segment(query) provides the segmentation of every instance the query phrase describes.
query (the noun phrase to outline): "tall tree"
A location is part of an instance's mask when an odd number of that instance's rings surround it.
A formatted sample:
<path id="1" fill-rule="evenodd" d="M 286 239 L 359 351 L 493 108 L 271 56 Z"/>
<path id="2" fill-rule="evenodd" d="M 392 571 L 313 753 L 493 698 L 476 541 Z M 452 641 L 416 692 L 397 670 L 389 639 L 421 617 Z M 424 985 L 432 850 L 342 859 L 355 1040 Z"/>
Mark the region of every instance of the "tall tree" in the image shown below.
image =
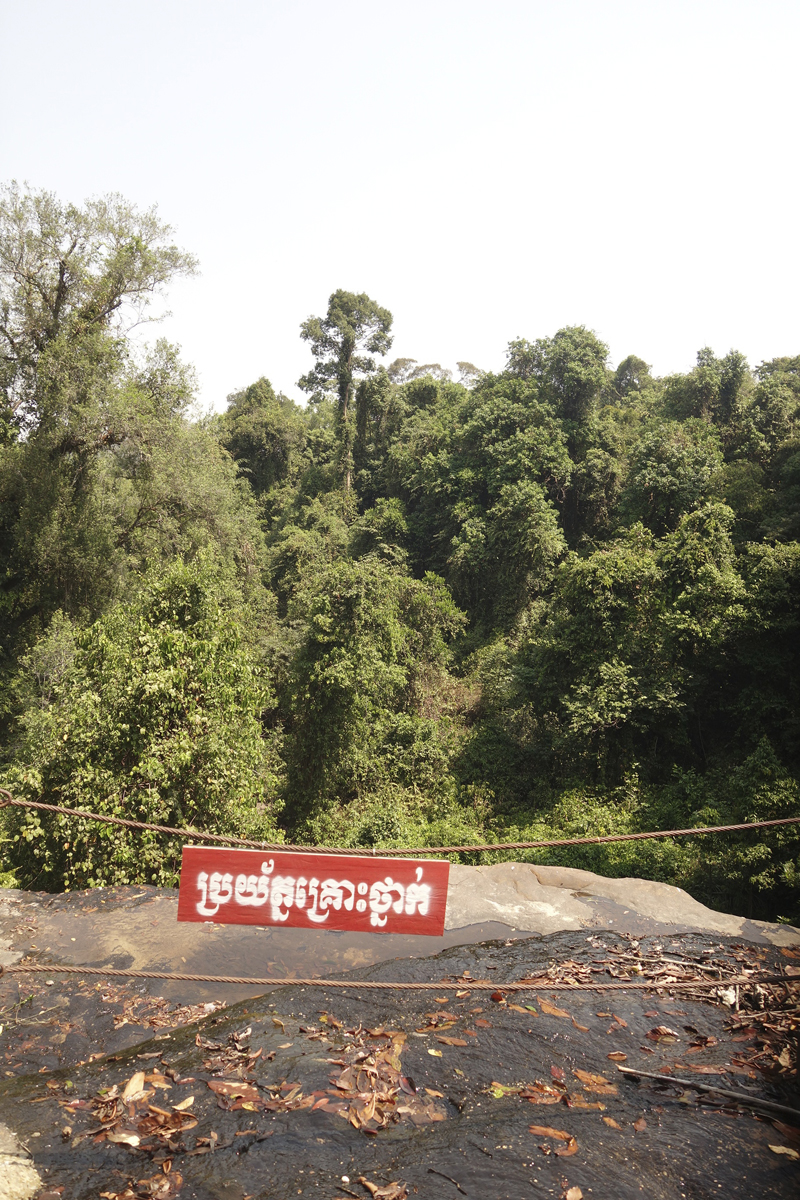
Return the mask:
<path id="1" fill-rule="evenodd" d="M 330 296 L 326 317 L 309 317 L 301 326 L 301 338 L 311 343 L 311 349 L 316 361 L 314 368 L 298 382 L 297 386 L 319 398 L 334 387 L 337 393 L 342 469 L 345 491 L 350 492 L 352 484 L 353 456 L 352 400 L 356 377 L 370 374 L 377 368 L 372 354 L 384 355 L 392 345 L 390 333 L 393 317 L 388 310 L 379 306 L 364 293 L 356 294 L 339 289 Z"/>
<path id="2" fill-rule="evenodd" d="M 60 342 L 70 345 L 109 330 L 120 333 L 145 319 L 152 299 L 177 275 L 194 273 L 196 260 L 170 242 L 173 230 L 159 219 L 154 208 L 142 213 L 116 193 L 89 201 L 82 207 L 61 203 L 51 192 L 30 190 L 14 183 L 0 188 L 0 390 L 9 420 L 24 429 L 37 428 L 46 414 L 47 397 L 53 393 L 40 366 L 49 349 Z"/>

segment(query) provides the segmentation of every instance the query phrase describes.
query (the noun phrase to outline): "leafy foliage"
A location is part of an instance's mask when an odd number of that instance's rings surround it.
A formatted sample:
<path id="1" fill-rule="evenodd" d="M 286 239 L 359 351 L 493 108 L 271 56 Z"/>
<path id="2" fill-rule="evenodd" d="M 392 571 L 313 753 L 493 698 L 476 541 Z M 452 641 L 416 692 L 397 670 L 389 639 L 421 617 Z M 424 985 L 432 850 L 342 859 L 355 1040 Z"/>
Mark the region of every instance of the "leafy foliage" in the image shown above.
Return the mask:
<path id="1" fill-rule="evenodd" d="M 302 324 L 315 363 L 300 383 L 312 397 L 305 408 L 276 392 L 265 377 L 228 397 L 227 411 L 203 420 L 192 413 L 192 374 L 164 342 L 146 360 L 135 354 L 126 330 L 174 275 L 194 268 L 153 213 L 141 214 L 115 197 L 79 209 L 11 187 L 0 206 L 0 290 L 3 408 L 0 418 L 0 648 L 3 779 L 19 793 L 151 819 L 359 846 L 487 842 L 735 822 L 797 813 L 800 767 L 800 357 L 779 357 L 752 370 L 739 352 L 701 349 L 692 371 L 660 380 L 635 353 L 611 370 L 606 345 L 583 325 L 510 343 L 506 368 L 498 373 L 398 358 L 384 370 L 375 359 L 390 350 L 392 315 L 364 293 L 333 292 L 326 313 Z M 553 850 L 546 861 L 668 880 L 709 903 L 755 916 L 799 918 L 800 835 L 791 827 L 770 832 Z M 175 879 L 178 847 L 171 840 L 3 813 L 5 863 L 24 884 L 55 888 L 102 881 Z"/>
<path id="2" fill-rule="evenodd" d="M 275 778 L 268 742 L 262 737 L 261 714 L 272 701 L 266 680 L 243 636 L 241 615 L 226 602 L 218 574 L 200 559 L 190 566 L 177 559 L 166 568 L 150 570 L 135 601 L 111 607 L 98 621 L 77 630 L 65 615 L 57 613 L 47 634 L 22 661 L 22 680 L 32 695 L 20 727 L 17 762 L 6 774 L 6 784 L 17 796 L 159 824 L 205 827 L 275 839 L 274 807 L 265 805 L 265 791 L 274 790 Z M 9 827 L 15 842 L 14 863 L 26 886 L 71 888 L 143 881 L 174 886 L 180 867 L 181 841 L 168 835 L 133 831 L 26 810 L 14 810 Z"/>

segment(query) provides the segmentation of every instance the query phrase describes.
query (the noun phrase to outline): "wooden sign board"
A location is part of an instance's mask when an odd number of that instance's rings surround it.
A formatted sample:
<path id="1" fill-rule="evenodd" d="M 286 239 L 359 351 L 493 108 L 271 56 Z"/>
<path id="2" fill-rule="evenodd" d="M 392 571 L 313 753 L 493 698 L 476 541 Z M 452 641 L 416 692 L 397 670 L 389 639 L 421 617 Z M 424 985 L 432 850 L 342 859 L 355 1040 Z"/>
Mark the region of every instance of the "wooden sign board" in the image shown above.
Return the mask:
<path id="1" fill-rule="evenodd" d="M 192 846 L 183 849 L 177 921 L 225 923 L 439 936 L 443 935 L 449 874 L 448 861 L 333 855 Z"/>

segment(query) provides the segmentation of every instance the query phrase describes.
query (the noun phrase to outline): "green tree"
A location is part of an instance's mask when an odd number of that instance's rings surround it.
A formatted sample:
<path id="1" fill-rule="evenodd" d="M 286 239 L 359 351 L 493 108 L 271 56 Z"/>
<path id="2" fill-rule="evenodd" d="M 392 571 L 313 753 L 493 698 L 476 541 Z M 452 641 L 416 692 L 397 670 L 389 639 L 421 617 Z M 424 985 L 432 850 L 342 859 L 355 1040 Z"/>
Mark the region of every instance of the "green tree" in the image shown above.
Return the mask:
<path id="1" fill-rule="evenodd" d="M 304 633 L 293 662 L 286 701 L 292 714 L 287 722 L 287 758 L 291 821 L 298 823 L 333 802 L 345 803 L 379 789 L 383 782 L 435 786 L 435 769 L 423 769 L 424 747 L 436 742 L 435 725 L 424 717 L 428 697 L 440 687 L 449 661 L 448 645 L 464 621 L 442 581 L 431 574 L 418 582 L 384 559 L 369 555 L 354 562 L 340 561 L 315 580 L 314 589 L 296 599 L 291 615 L 303 619 Z"/>
<path id="2" fill-rule="evenodd" d="M 641 520 L 659 536 L 675 528 L 682 515 L 699 506 L 707 495 L 712 480 L 723 463 L 717 432 L 703 420 L 693 419 L 682 422 L 661 421 L 638 441 L 633 448 L 627 477 L 620 500 L 621 511 L 632 521 Z"/>
<path id="3" fill-rule="evenodd" d="M 77 619 L 95 619 L 109 603 L 128 594 L 149 558 L 191 557 L 210 547 L 248 590 L 257 589 L 264 550 L 254 499 L 207 424 L 189 419 L 193 382 L 172 348 L 161 342 L 143 364 L 125 360 L 107 339 L 91 339 L 57 375 L 60 420 L 41 424 L 24 438 L 0 451 L 0 498 L 5 519 L 0 535 L 0 570 L 2 574 L 3 636 L 6 653 L 12 657 L 39 633 L 57 608 Z M 54 349 L 47 350 L 38 370 L 53 367 Z"/>
<path id="4" fill-rule="evenodd" d="M 220 435 L 222 443 L 246 475 L 255 494 L 259 496 L 288 479 L 294 462 L 304 449 L 307 433 L 307 423 L 302 409 L 284 395 L 276 395 L 268 379 L 262 377 L 252 385 L 229 396 L 227 409 L 220 419 Z"/>
<path id="5" fill-rule="evenodd" d="M 591 331 L 582 326 L 561 328 L 552 338 L 539 339 L 533 343 L 518 339 L 508 344 L 507 370 L 512 374 L 527 379 L 534 379 L 539 383 L 543 397 L 552 403 L 557 414 L 572 423 L 578 424 L 586 419 L 598 394 L 607 381 L 606 362 L 609 348 Z"/>
<path id="6" fill-rule="evenodd" d="M 318 398 L 334 387 L 338 401 L 338 408 L 341 466 L 345 491 L 352 489 L 353 451 L 352 405 L 355 382 L 359 376 L 367 375 L 375 370 L 374 354 L 384 355 L 391 347 L 392 314 L 372 301 L 365 293 L 355 294 L 339 289 L 330 296 L 326 317 L 310 317 L 301 326 L 301 338 L 309 342 L 316 363 L 313 369 L 299 381 L 298 387 Z"/>
<path id="7" fill-rule="evenodd" d="M 51 192 L 30 190 L 13 183 L 0 189 L 0 390 L 14 422 L 24 429 L 36 428 L 48 415 L 48 390 L 38 370 L 41 357 L 54 343 L 82 341 L 98 331 L 122 331 L 146 319 L 152 301 L 176 275 L 194 273 L 196 260 L 170 242 L 173 230 L 158 219 L 155 208 L 141 212 L 116 194 L 89 201 L 82 207 L 60 203 Z"/>
<path id="8" fill-rule="evenodd" d="M 272 703 L 269 687 L 244 629 L 247 618 L 225 580 L 208 561 L 185 564 L 179 558 L 166 567 L 151 569 L 135 602 L 116 605 L 86 629 L 77 628 L 61 614 L 21 663 L 28 702 L 20 724 L 14 761 L 4 775 L 4 784 L 18 796 L 161 824 L 199 827 L 275 839 L 276 759 L 262 733 L 262 714 Z M 180 840 L 161 834 L 128 831 L 24 810 L 15 810 L 5 819 L 13 841 L 10 858 L 24 885 L 55 890 L 136 882 L 174 886 L 180 867 Z"/>
<path id="9" fill-rule="evenodd" d="M 653 381 L 650 372 L 651 368 L 645 361 L 635 355 L 630 355 L 621 361 L 613 375 L 612 390 L 617 402 L 625 402 L 634 394 L 642 392 Z"/>

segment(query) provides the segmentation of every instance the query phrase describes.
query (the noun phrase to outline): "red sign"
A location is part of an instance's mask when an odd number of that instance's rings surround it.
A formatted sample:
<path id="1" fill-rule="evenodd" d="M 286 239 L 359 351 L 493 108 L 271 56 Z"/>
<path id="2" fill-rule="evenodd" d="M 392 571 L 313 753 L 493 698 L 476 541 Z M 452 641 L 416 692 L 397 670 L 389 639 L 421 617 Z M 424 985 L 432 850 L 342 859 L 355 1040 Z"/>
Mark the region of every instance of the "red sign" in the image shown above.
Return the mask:
<path id="1" fill-rule="evenodd" d="M 442 936 L 444 928 L 449 872 L 448 861 L 317 854 L 189 846 L 183 849 L 177 921 L 228 923 Z"/>

